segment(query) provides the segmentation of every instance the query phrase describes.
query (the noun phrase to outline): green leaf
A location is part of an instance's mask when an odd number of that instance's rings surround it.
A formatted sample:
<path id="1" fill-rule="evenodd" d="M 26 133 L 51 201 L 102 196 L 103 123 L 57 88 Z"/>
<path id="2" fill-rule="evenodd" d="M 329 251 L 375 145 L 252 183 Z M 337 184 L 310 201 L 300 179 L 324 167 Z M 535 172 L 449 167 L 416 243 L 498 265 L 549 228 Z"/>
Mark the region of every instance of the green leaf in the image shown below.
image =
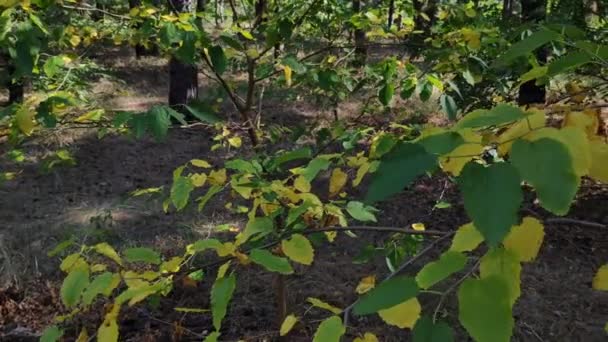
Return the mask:
<path id="1" fill-rule="evenodd" d="M 445 112 L 449 119 L 453 121 L 457 118 L 458 108 L 455 101 L 452 96 L 444 94 L 442 94 L 440 98 L 440 103 L 443 111 Z"/>
<path id="2" fill-rule="evenodd" d="M 567 148 L 561 143 L 548 137 L 531 142 L 524 140 L 516 140 L 511 149 L 511 161 L 526 182 L 530 183 L 535 189 L 541 205 L 546 209 L 558 215 L 565 215 L 568 211 L 580 184 L 580 179 L 575 173 L 572 160 Z"/>
<path id="3" fill-rule="evenodd" d="M 434 323 L 432 317 L 424 316 L 419 318 L 414 327 L 413 332 L 413 342 L 450 342 L 454 341 L 453 332 L 451 328 L 445 323 L 440 321 Z"/>
<path id="4" fill-rule="evenodd" d="M 399 143 L 388 153 L 383 157 L 377 171 L 375 172 L 366 197 L 366 202 L 374 202 L 382 200 L 401 191 L 417 177 L 435 168 L 437 164 L 436 157 L 428 153 L 421 145 L 412 143 Z"/>
<path id="5" fill-rule="evenodd" d="M 387 309 L 406 301 L 414 297 L 418 294 L 419 289 L 415 279 L 411 277 L 399 276 L 383 282 L 379 285 L 368 292 L 357 302 L 353 308 L 353 312 L 357 315 L 366 315 L 375 313 L 380 310 Z"/>
<path id="6" fill-rule="evenodd" d="M 304 236 L 300 234 L 293 234 L 290 239 L 282 240 L 281 245 L 282 250 L 288 258 L 296 262 L 306 265 L 311 265 L 314 259 L 314 250 L 310 241 Z"/>
<path id="7" fill-rule="evenodd" d="M 83 268 L 76 268 L 71 271 L 64 280 L 60 291 L 63 304 L 68 307 L 73 307 L 79 302 L 81 295 L 84 290 L 89 284 L 89 273 L 87 269 Z"/>
<path id="8" fill-rule="evenodd" d="M 527 116 L 520 108 L 506 104 L 499 104 L 499 105 L 490 110 L 479 109 L 469 113 L 460 120 L 456 125 L 456 129 L 473 128 L 492 126 L 496 126 L 523 119 Z"/>
<path id="9" fill-rule="evenodd" d="M 468 215 L 472 218 L 474 225 L 484 237 L 490 246 L 495 246 L 503 240 L 513 225 L 517 224 L 518 220 L 517 214 L 523 199 L 523 194 L 520 184 L 521 180 L 516 168 L 506 163 L 498 163 L 485 167 L 475 162 L 469 162 L 464 168 L 457 182 L 464 196 L 464 205 Z"/>
<path id="10" fill-rule="evenodd" d="M 406 100 L 410 98 L 416 89 L 416 80 L 412 78 L 410 78 L 405 80 L 402 82 L 400 95 L 402 99 Z"/>
<path id="11" fill-rule="evenodd" d="M 519 57 L 527 55 L 544 45 L 552 41 L 560 39 L 560 35 L 552 30 L 542 29 L 533 33 L 526 38 L 514 44 L 501 56 L 496 60 L 496 65 L 504 65 Z"/>
<path id="12" fill-rule="evenodd" d="M 205 337 L 204 342 L 217 342 L 219 337 L 220 337 L 221 333 L 216 331 L 212 332 L 208 335 Z"/>
<path id="13" fill-rule="evenodd" d="M 235 49 L 236 50 L 240 50 L 240 51 L 244 50 L 244 48 L 240 41 L 232 36 L 230 36 L 226 34 L 222 34 L 221 36 L 220 34 L 220 39 L 229 46 Z"/>
<path id="14" fill-rule="evenodd" d="M 221 46 L 217 45 L 209 48 L 209 55 L 214 69 L 217 73 L 221 75 L 226 69 L 227 65 L 227 59 Z"/>
<path id="15" fill-rule="evenodd" d="M 346 331 L 341 319 L 339 316 L 333 316 L 326 319 L 322 322 L 317 329 L 313 338 L 313 342 L 340 342 L 341 338 Z"/>
<path id="16" fill-rule="evenodd" d="M 208 249 L 212 249 L 216 250 L 223 247 L 223 243 L 216 239 L 203 239 L 197 241 L 190 246 L 188 246 L 188 251 L 192 253 L 197 253 L 202 252 Z"/>
<path id="17" fill-rule="evenodd" d="M 592 55 L 585 51 L 574 51 L 566 54 L 554 60 L 549 64 L 547 76 L 552 77 L 559 74 L 569 71 L 586 64 L 591 62 L 593 59 Z"/>
<path id="18" fill-rule="evenodd" d="M 455 132 L 440 132 L 442 133 L 432 134 L 424 137 L 417 142 L 419 145 L 423 146 L 426 151 L 431 154 L 438 155 L 444 155 L 449 153 L 461 145 L 465 143 L 464 139 L 459 133 Z"/>
<path id="19" fill-rule="evenodd" d="M 110 293 L 119 283 L 113 283 L 114 277 L 114 273 L 109 272 L 105 272 L 97 276 L 96 276 L 86 289 L 82 295 L 82 302 L 86 305 L 90 305 L 93 301 L 99 294 L 103 294 Z"/>
<path id="20" fill-rule="evenodd" d="M 217 123 L 222 121 L 216 114 L 214 110 L 210 106 L 200 102 L 194 102 L 184 107 L 189 111 L 189 113 L 202 122 L 212 124 Z"/>
<path id="21" fill-rule="evenodd" d="M 433 90 L 433 85 L 429 82 L 424 81 L 426 82 L 419 83 L 418 86 L 418 93 L 421 100 L 421 101 L 425 102 L 429 100 L 432 94 Z"/>
<path id="22" fill-rule="evenodd" d="M 322 158 L 316 158 L 311 160 L 307 166 L 303 169 L 297 172 L 300 174 L 309 182 L 312 182 L 316 177 L 320 171 L 327 170 L 331 163 L 327 160 Z"/>
<path id="23" fill-rule="evenodd" d="M 543 77 L 547 75 L 548 70 L 548 66 L 536 66 L 521 76 L 519 80 L 519 84 L 520 86 L 524 83 L 528 82 L 532 80 L 537 80 L 535 84 L 541 84 L 538 82 L 542 82 Z"/>
<path id="24" fill-rule="evenodd" d="M 46 328 L 42 334 L 40 338 L 40 342 L 55 342 L 59 340 L 63 335 L 64 331 L 55 325 Z"/>
<path id="25" fill-rule="evenodd" d="M 286 258 L 280 257 L 274 255 L 270 252 L 264 249 L 255 249 L 250 252 L 250 257 L 251 261 L 264 267 L 269 271 L 287 275 L 294 272 L 289 262 Z"/>
<path id="26" fill-rule="evenodd" d="M 171 124 L 171 111 L 174 111 L 166 106 L 154 106 L 145 115 L 147 126 L 151 132 L 154 137 L 159 141 L 163 140 L 167 136 L 168 129 Z"/>
<path id="27" fill-rule="evenodd" d="M 156 265 L 160 264 L 161 260 L 160 254 L 152 249 L 148 248 L 140 247 L 130 248 L 123 251 L 124 256 L 127 261 L 132 262 L 142 262 Z"/>
<path id="28" fill-rule="evenodd" d="M 386 83 L 379 91 L 378 95 L 379 99 L 380 102 L 385 106 L 389 106 L 393 97 L 395 89 L 394 85 L 391 83 Z"/>
<path id="29" fill-rule="evenodd" d="M 497 276 L 492 276 L 484 279 L 468 279 L 463 282 L 458 291 L 459 311 L 459 319 L 462 324 L 475 341 L 484 342 L 506 342 L 510 341 L 514 324 L 509 297 L 509 291 L 508 287 L 503 279 Z"/>
<path id="30" fill-rule="evenodd" d="M 219 278 L 213 284 L 211 291 L 211 305 L 213 321 L 213 324 L 216 330 L 220 330 L 222 321 L 226 314 L 228 305 L 233 295 L 236 285 L 236 278 L 234 274 L 231 274 L 230 276 Z"/>
<path id="31" fill-rule="evenodd" d="M 502 278 L 507 286 L 509 291 L 510 304 L 513 305 L 520 296 L 521 295 L 520 284 L 521 283 L 520 276 L 522 268 L 518 258 L 514 253 L 504 248 L 494 248 L 489 251 L 481 258 L 480 267 L 480 277 L 483 279 L 493 276 L 498 276 Z"/>
<path id="32" fill-rule="evenodd" d="M 349 214 L 354 218 L 359 221 L 364 222 L 377 222 L 374 212 L 378 210 L 370 206 L 367 206 L 361 202 L 355 201 L 350 201 L 347 205 L 346 209 Z"/>
<path id="33" fill-rule="evenodd" d="M 416 277 L 416 281 L 421 289 L 427 289 L 457 272 L 463 269 L 467 262 L 467 258 L 463 253 L 449 251 L 442 254 L 439 260 L 426 264 L 419 272 Z"/>
<path id="34" fill-rule="evenodd" d="M 53 56 L 48 59 L 47 60 L 43 66 L 43 69 L 45 73 L 48 77 L 52 77 L 54 76 L 59 72 L 60 68 L 64 66 L 64 60 L 62 56 Z"/>
<path id="35" fill-rule="evenodd" d="M 307 69 L 305 65 L 300 62 L 295 56 L 294 56 L 289 55 L 282 59 L 281 64 L 284 65 L 289 66 L 294 72 L 298 74 L 302 74 L 306 73 Z"/>
<path id="36" fill-rule="evenodd" d="M 175 179 L 172 185 L 170 196 L 171 200 L 173 204 L 177 210 L 182 210 L 188 203 L 189 198 L 191 193 L 194 189 L 191 179 L 187 177 L 180 176 Z"/>
<path id="37" fill-rule="evenodd" d="M 269 217 L 257 217 L 249 220 L 244 230 L 239 234 L 237 236 L 236 240 L 237 244 L 241 244 L 249 240 L 253 236 L 257 235 L 256 239 L 268 235 L 274 231 L 274 224 L 273 220 Z"/>

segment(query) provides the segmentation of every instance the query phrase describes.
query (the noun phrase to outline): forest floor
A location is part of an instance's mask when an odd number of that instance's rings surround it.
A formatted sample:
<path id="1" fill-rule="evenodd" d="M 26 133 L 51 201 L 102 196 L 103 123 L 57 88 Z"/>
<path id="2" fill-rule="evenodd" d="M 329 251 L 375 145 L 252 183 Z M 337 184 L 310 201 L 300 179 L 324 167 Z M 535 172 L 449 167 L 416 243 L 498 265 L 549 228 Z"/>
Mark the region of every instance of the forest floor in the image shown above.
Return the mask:
<path id="1" fill-rule="evenodd" d="M 17 179 L 0 186 L 0 341 L 29 341 L 63 311 L 58 294 L 62 275 L 58 267 L 60 259 L 45 256 L 55 245 L 71 236 L 107 241 L 118 248 L 144 246 L 156 248 L 166 256 L 180 255 L 185 245 L 197 239 L 215 235 L 214 226 L 223 222 L 242 226 L 243 222 L 224 212 L 222 200 L 200 212 L 192 209 L 164 214 L 159 201 L 129 198 L 129 193 L 136 189 L 170 184 L 173 169 L 194 158 L 201 158 L 218 165 L 240 151 L 210 152 L 210 133 L 201 127 L 171 129 L 166 142 L 112 135 L 99 139 L 93 130 L 72 131 L 60 130 L 28 144 L 23 150 L 27 156 L 25 164 L 16 165 L 6 160 L 0 160 L 0 170 L 22 169 Z M 547 224 L 545 239 L 538 260 L 524 265 L 522 275 L 522 294 L 515 307 L 515 341 L 606 341 L 604 326 L 608 318 L 608 293 L 591 290 L 591 280 L 596 270 L 608 260 L 608 236 L 603 229 L 566 224 Z M 388 273 L 383 257 L 366 264 L 355 264 L 351 261 L 365 245 L 382 243 L 386 236 L 376 233 L 361 233 L 357 239 L 341 234 L 333 244 L 316 248 L 314 265 L 305 271 L 299 267 L 287 281 L 289 309 L 301 319 L 288 341 L 310 341 L 319 322 L 327 317 L 327 312 L 309 307 L 305 298 L 317 297 L 339 307 L 346 307 L 357 298 L 355 288 L 361 278 L 375 273 L 380 278 Z M 208 293 L 212 276 L 195 288 L 178 285 L 156 310 L 141 307 L 127 310 L 121 321 L 121 341 L 200 341 L 212 328 L 211 314 L 186 314 L 173 311 L 173 307 L 209 308 Z M 442 175 L 421 179 L 414 185 L 380 206 L 379 225 L 406 227 L 422 221 L 428 229 L 451 231 L 468 222 L 457 188 Z M 239 267 L 237 289 L 222 330 L 221 341 L 277 341 L 278 330 L 271 275 L 255 267 Z M 105 63 L 120 81 L 101 78 L 93 88 L 99 101 L 112 110 L 144 110 L 153 104 L 164 103 L 168 84 L 168 74 L 163 62 L 153 58 L 137 61 L 125 56 Z M 268 99 L 264 106 L 265 119 L 284 125 L 305 121 L 332 120 L 332 114 L 304 100 L 291 102 Z M 608 224 L 608 187 L 585 181 L 568 217 Z M 348 340 L 368 331 L 375 333 L 381 341 L 406 341 L 410 335 L 408 331 L 387 326 L 378 317 L 351 318 Z M 40 173 L 40 160 L 58 147 L 69 149 L 77 162 L 76 166 L 59 168 L 47 174 Z M 85 325 L 92 335 L 104 310 L 92 310 L 75 323 L 73 334 Z M 457 322 L 457 299 L 452 295 L 447 302 L 446 318 L 462 337 L 462 329 Z M 438 251 L 423 258 L 408 270 L 412 274 L 447 246 L 447 241 Z M 429 294 L 421 298 L 423 308 L 434 308 L 440 298 Z M 551 216 L 528 199 L 526 208 L 543 218 Z M 432 209 L 440 195 L 452 206 L 445 209 Z M 357 104 L 348 104 L 338 113 L 349 113 Z M 417 104 L 400 104 L 399 111 Z"/>

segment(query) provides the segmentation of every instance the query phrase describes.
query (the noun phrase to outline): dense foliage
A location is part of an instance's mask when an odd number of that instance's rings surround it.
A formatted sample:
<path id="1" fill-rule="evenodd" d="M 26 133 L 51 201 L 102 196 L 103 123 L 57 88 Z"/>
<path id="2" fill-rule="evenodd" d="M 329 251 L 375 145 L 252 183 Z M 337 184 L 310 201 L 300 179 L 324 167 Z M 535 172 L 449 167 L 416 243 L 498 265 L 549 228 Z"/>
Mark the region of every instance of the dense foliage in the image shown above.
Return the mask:
<path id="1" fill-rule="evenodd" d="M 210 238 L 192 242 L 181 255 L 168 258 L 145 246 L 118 251 L 106 242 L 90 245 L 67 240 L 48 254 L 62 256 L 61 271 L 66 272 L 60 295 L 68 312 L 45 331 L 42 341 L 55 341 L 71 329 L 70 321 L 100 301 L 108 302 L 103 321 L 95 328 L 98 341 L 119 341 L 119 316 L 125 306 L 144 305 L 170 293 L 176 280 L 198 283 L 213 274 L 209 308 L 174 308 L 180 311 L 211 314 L 214 328 L 204 341 L 221 340 L 222 324 L 239 279 L 234 265 L 258 266 L 276 275 L 275 290 L 285 296 L 284 279 L 294 272 L 293 263 L 314 267 L 315 247 L 341 235 L 373 230 L 392 234 L 385 246 L 371 252 L 384 254 L 391 274 L 377 284 L 374 277 L 364 278 L 358 286 L 359 300 L 342 309 L 311 297 L 310 304 L 328 311 L 314 335 L 314 341 L 340 341 L 354 316 L 377 315 L 388 324 L 412 330 L 413 341 L 453 341 L 453 322 L 441 315 L 446 296 L 458 297 L 458 321 L 475 341 L 510 341 L 514 325 L 512 309 L 520 295 L 522 264 L 535 261 L 544 240 L 544 224 L 539 218 L 522 214 L 525 193 L 533 192 L 541 207 L 558 216 L 567 215 L 584 177 L 608 183 L 608 145 L 600 112 L 607 104 L 594 101 L 608 94 L 607 7 L 597 1 L 392 0 L 388 1 L 287 0 L 227 1 L 102 1 L 4 0 L 0 2 L 0 53 L 8 76 L 3 79 L 10 91 L 10 103 L 0 110 L 0 132 L 12 146 L 7 155 L 18 160 L 21 145 L 31 137 L 56 127 L 86 126 L 97 129 L 100 139 L 109 134 L 151 135 L 162 142 L 171 126 L 199 123 L 208 127 L 215 143 L 212 149 L 244 149 L 243 154 L 214 167 L 202 156 L 176 168 L 170 188 L 133 189 L 133 196 L 162 196 L 164 211 L 179 211 L 194 204 L 200 212 L 215 198 L 229 198 L 226 209 L 245 218 L 243 230 L 221 224 L 216 231 L 237 230 L 233 240 Z M 90 91 L 88 79 L 103 72 L 88 55 L 89 50 L 128 45 L 141 54 L 157 54 L 167 58 L 171 74 L 169 103 L 141 112 L 114 112 L 102 109 Z M 448 123 L 440 126 L 407 124 L 368 126 L 338 117 L 330 127 L 280 127 L 267 123 L 260 107 L 265 88 L 311 99 L 337 112 L 338 104 L 354 98 L 365 103 L 359 117 L 393 117 L 392 109 L 404 100 L 437 101 Z M 460 189 L 470 222 L 451 232 L 426 230 L 421 222 L 410 227 L 373 227 L 378 211 L 374 205 L 400 192 L 419 177 L 441 172 Z M 415 272 L 405 269 L 440 242 L 453 241 L 439 257 Z M 277 301 L 281 336 L 288 335 L 298 320 Z M 239 112 L 240 122 L 228 121 L 218 109 L 218 98 L 227 98 Z M 45 165 L 47 169 L 74 164 L 73 157 L 63 149 Z M 608 264 L 600 268 L 592 283 L 596 290 L 608 290 Z M 218 91 L 198 95 L 198 72 L 214 81 Z M 421 306 L 420 296 L 441 296 L 435 307 Z M 199 261 L 216 253 L 218 262 L 203 269 Z M 11 181 L 18 174 L 2 172 L 0 181 Z M 81 331 L 78 341 L 88 341 L 89 326 Z M 369 332 L 357 341 L 377 341 Z M 369 52 L 381 48 L 387 51 L 379 57 Z"/>

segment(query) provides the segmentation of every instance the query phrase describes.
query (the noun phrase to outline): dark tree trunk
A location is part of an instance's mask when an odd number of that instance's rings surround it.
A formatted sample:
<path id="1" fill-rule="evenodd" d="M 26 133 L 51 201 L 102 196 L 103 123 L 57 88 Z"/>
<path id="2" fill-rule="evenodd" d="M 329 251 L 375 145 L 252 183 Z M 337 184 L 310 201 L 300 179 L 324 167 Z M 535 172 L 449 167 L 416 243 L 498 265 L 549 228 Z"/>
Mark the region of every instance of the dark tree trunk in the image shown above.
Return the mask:
<path id="1" fill-rule="evenodd" d="M 9 54 L 0 54 L 0 68 L 6 68 L 6 79 L 4 79 L 5 84 L 3 85 L 9 90 L 9 95 L 8 104 L 19 103 L 23 101 L 24 95 L 24 83 L 22 78 L 14 79 L 16 68 L 12 62 Z"/>
<path id="2" fill-rule="evenodd" d="M 184 106 L 198 98 L 198 71 L 195 64 L 185 63 L 174 56 L 172 56 L 169 63 L 170 84 L 169 85 L 169 105 L 180 111 L 185 111 Z M 193 12 L 195 8 L 195 0 L 169 0 L 169 5 L 172 11 L 179 13 L 189 12 Z"/>
<path id="3" fill-rule="evenodd" d="M 512 17 L 513 13 L 513 1 L 515 0 L 503 0 L 503 6 L 502 15 L 502 19 L 505 21 L 509 20 Z"/>
<path id="4" fill-rule="evenodd" d="M 518 103 L 521 105 L 544 104 L 546 99 L 546 89 L 544 85 L 536 85 L 536 81 L 532 80 L 524 83 L 520 86 L 519 91 Z M 522 19 L 524 23 L 538 23 L 545 19 L 546 15 L 546 0 L 522 0 Z M 543 48 L 540 48 L 536 55 L 538 61 L 543 65 L 547 59 L 547 50 Z"/>
<path id="5" fill-rule="evenodd" d="M 204 12 L 207 4 L 207 0 L 198 0 L 197 3 L 197 12 Z"/>
<path id="6" fill-rule="evenodd" d="M 355 64 L 360 66 L 365 64 L 367 57 L 367 51 L 365 31 L 360 29 L 355 28 L 353 35 L 354 35 L 355 53 Z M 362 9 L 362 5 L 361 0 L 353 0 L 352 4 L 352 8 L 354 13 L 360 13 Z"/>
<path id="7" fill-rule="evenodd" d="M 395 2 L 394 0 L 390 0 L 389 4 L 388 13 L 387 29 L 390 30 L 393 24 L 393 20 L 395 8 Z"/>
<path id="8" fill-rule="evenodd" d="M 256 27 L 261 24 L 265 21 L 265 17 L 264 17 L 266 10 L 267 4 L 266 0 L 257 0 L 255 3 L 255 21 L 253 26 Z"/>

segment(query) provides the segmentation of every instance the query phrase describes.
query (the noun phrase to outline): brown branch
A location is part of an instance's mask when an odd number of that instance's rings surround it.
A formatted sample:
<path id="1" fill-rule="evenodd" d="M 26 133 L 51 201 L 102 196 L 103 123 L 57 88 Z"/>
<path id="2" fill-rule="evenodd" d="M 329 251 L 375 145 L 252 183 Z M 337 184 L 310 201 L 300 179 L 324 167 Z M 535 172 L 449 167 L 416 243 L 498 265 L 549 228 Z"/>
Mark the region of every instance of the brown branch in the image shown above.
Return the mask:
<path id="1" fill-rule="evenodd" d="M 544 220 L 545 224 L 571 224 L 590 227 L 597 228 L 604 228 L 602 229 L 608 228 L 608 225 L 595 222 L 581 220 L 568 218 L 550 218 Z"/>
<path id="2" fill-rule="evenodd" d="M 74 6 L 62 4 L 61 7 L 65 9 L 79 10 L 83 11 L 98 12 L 120 19 L 125 20 L 130 20 L 132 19 L 128 16 L 121 15 L 110 12 L 99 8 L 85 6 L 87 7 Z"/>

